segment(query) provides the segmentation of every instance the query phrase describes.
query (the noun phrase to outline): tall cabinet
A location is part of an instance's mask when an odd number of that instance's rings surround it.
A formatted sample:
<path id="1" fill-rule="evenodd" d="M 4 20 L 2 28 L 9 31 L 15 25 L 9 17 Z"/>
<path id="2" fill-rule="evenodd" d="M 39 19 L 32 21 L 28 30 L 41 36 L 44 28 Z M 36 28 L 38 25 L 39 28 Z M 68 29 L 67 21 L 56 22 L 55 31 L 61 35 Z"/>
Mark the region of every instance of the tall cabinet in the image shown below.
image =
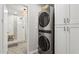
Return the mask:
<path id="1" fill-rule="evenodd" d="M 78 47 L 79 43 L 79 5 L 78 4 L 74 5 L 76 4 L 69 4 L 71 5 L 67 4 L 59 4 L 55 5 L 55 53 L 59 54 L 57 53 L 62 54 L 66 54 L 66 53 L 68 54 L 71 53 L 69 54 L 73 53 L 71 54 L 78 53 L 79 53 L 79 45 Z"/>

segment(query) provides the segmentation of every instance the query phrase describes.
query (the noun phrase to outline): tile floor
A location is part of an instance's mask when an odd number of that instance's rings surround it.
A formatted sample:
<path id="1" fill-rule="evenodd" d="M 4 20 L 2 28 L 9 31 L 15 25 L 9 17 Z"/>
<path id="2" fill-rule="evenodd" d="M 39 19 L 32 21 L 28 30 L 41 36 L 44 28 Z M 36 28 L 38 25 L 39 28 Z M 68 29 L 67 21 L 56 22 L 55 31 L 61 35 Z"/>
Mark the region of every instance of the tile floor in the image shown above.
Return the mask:
<path id="1" fill-rule="evenodd" d="M 27 53 L 26 50 L 26 42 L 21 42 L 23 43 L 18 43 L 18 45 L 14 46 L 8 48 L 8 54 L 26 54 Z"/>

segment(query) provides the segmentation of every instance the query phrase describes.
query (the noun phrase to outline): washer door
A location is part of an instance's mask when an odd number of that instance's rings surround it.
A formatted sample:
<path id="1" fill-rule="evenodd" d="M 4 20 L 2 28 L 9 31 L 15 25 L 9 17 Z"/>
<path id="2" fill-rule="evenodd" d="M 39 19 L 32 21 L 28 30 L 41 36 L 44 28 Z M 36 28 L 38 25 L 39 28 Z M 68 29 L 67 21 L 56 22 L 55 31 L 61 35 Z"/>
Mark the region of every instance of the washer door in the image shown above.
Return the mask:
<path id="1" fill-rule="evenodd" d="M 49 38 L 47 38 L 44 36 L 40 36 L 39 39 L 39 48 L 43 51 L 48 51 L 50 47 L 50 43 L 48 39 Z"/>
<path id="2" fill-rule="evenodd" d="M 48 25 L 50 20 L 49 14 L 46 12 L 42 12 L 39 17 L 39 25 L 42 27 L 44 27 Z"/>

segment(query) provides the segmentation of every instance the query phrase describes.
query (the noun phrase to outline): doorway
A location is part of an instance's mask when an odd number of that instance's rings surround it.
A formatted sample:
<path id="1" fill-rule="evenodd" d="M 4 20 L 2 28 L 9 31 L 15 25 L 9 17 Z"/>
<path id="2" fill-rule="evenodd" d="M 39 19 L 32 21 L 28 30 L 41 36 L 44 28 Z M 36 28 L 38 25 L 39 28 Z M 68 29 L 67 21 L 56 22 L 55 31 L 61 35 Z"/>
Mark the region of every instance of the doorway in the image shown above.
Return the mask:
<path id="1" fill-rule="evenodd" d="M 26 23 L 27 19 L 27 7 L 23 5 L 16 5 L 12 4 L 10 5 L 5 5 L 7 13 L 7 20 L 5 19 L 7 22 L 7 39 L 6 37 L 7 41 L 7 49 L 6 50 L 8 54 L 26 54 L 27 52 L 27 44 L 26 31 L 26 27 L 27 21 Z M 5 14 L 4 19 L 6 16 Z"/>

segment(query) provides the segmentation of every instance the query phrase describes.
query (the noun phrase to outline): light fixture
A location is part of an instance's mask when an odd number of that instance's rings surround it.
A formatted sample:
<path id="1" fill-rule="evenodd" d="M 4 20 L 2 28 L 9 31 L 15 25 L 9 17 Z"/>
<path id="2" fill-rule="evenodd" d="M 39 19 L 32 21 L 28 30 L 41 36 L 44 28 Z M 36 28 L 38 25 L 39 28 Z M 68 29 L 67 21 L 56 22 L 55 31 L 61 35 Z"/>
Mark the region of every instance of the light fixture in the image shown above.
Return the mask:
<path id="1" fill-rule="evenodd" d="M 28 8 L 25 7 L 21 8 L 21 16 L 27 16 L 27 9 Z"/>
<path id="2" fill-rule="evenodd" d="M 4 9 L 4 12 L 8 13 L 8 10 L 6 9 Z"/>

